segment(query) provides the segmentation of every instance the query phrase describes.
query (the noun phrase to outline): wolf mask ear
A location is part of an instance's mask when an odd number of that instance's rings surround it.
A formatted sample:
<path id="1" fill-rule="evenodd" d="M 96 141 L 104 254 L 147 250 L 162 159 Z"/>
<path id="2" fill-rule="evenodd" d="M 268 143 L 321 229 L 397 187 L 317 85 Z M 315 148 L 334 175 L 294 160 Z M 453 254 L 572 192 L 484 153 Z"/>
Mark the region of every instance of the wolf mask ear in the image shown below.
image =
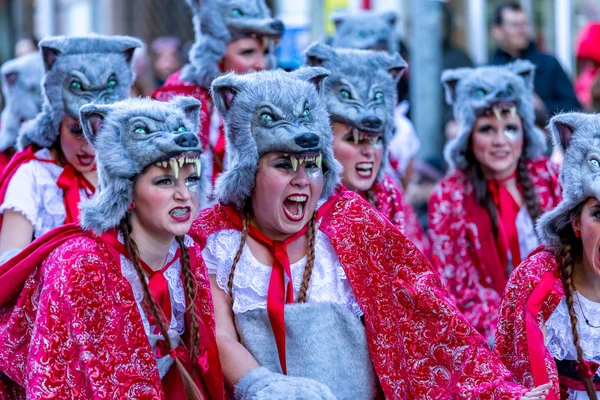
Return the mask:
<path id="1" fill-rule="evenodd" d="M 330 75 L 330 71 L 324 68 L 320 67 L 302 67 L 297 70 L 290 73 L 300 79 L 308 82 L 314 85 L 320 94 L 323 87 L 323 81 Z"/>
<path id="2" fill-rule="evenodd" d="M 396 13 L 392 11 L 389 11 L 384 13 L 383 12 L 382 16 L 389 24 L 392 29 L 394 29 L 396 24 L 397 18 L 397 17 Z"/>
<path id="3" fill-rule="evenodd" d="M 41 50 L 44 63 L 46 70 L 50 70 L 55 62 L 57 57 L 60 53 L 61 52 L 57 49 L 47 46 L 41 46 Z"/>
<path id="4" fill-rule="evenodd" d="M 212 97 L 219 112 L 224 119 L 227 115 L 234 102 L 235 98 L 243 86 L 242 81 L 233 73 L 229 73 L 214 80 L 211 86 Z"/>
<path id="5" fill-rule="evenodd" d="M 98 133 L 102 128 L 104 124 L 104 120 L 109 108 L 108 106 L 104 105 L 86 104 L 80 108 L 80 122 L 85 138 L 93 145 L 95 145 Z"/>
<path id="6" fill-rule="evenodd" d="M 6 73 L 4 77 L 6 81 L 8 86 L 13 86 L 16 82 L 18 78 L 19 74 L 18 72 L 8 72 L 10 73 Z"/>
<path id="7" fill-rule="evenodd" d="M 445 90 L 445 96 L 447 104 L 451 105 L 455 102 L 456 98 L 456 88 L 460 80 L 471 72 L 472 72 L 472 68 L 459 68 L 455 69 L 449 69 L 442 72 L 441 80 Z"/>
<path id="8" fill-rule="evenodd" d="M 402 75 L 406 69 L 408 65 L 404 59 L 397 53 L 394 53 L 391 57 L 391 59 L 389 64 L 388 71 L 396 83 L 399 81 Z"/>
<path id="9" fill-rule="evenodd" d="M 178 96 L 171 101 L 179 108 L 183 110 L 188 120 L 193 123 L 195 129 L 194 133 L 198 134 L 201 102 L 198 100 L 190 96 Z"/>
<path id="10" fill-rule="evenodd" d="M 335 52 L 332 47 L 322 43 L 315 43 L 309 47 L 306 51 L 305 55 L 306 59 L 306 64 L 314 67 L 319 66 L 323 66 L 324 62 L 330 60 L 335 57 Z"/>
<path id="11" fill-rule="evenodd" d="M 563 113 L 552 117 L 548 125 L 548 129 L 550 130 L 552 137 L 553 144 L 564 154 L 565 153 L 572 136 L 576 129 L 576 120 L 578 119 L 582 120 L 583 113 Z"/>
<path id="12" fill-rule="evenodd" d="M 333 22 L 337 30 L 341 24 L 344 23 L 347 16 L 347 12 L 336 11 L 338 12 L 333 12 L 330 17 L 331 22 Z"/>
<path id="13" fill-rule="evenodd" d="M 535 65 L 528 61 L 524 60 L 517 60 L 508 65 L 509 69 L 516 74 L 520 76 L 524 79 L 526 87 L 531 90 L 533 90 L 534 86 L 535 69 Z"/>

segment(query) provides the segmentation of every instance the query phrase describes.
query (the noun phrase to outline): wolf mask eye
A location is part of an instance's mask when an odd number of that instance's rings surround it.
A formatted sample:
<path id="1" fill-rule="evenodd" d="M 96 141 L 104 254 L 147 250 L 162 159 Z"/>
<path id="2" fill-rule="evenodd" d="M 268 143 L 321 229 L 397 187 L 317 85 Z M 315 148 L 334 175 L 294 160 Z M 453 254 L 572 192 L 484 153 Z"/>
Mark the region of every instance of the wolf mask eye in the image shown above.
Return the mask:
<path id="1" fill-rule="evenodd" d="M 273 116 L 267 113 L 262 113 L 260 116 L 261 120 L 267 122 L 269 122 L 273 121 Z"/>
<path id="2" fill-rule="evenodd" d="M 148 133 L 148 129 L 143 127 L 140 127 L 136 128 L 134 132 L 140 134 L 146 134 Z"/>
<path id="3" fill-rule="evenodd" d="M 303 112 L 303 116 L 305 116 L 305 117 L 309 115 L 310 115 L 310 111 L 307 107 Z"/>
<path id="4" fill-rule="evenodd" d="M 485 97 L 483 96 L 487 95 L 487 91 L 483 88 L 477 88 L 476 90 L 475 88 L 474 95 L 475 97 L 480 98 Z"/>
<path id="5" fill-rule="evenodd" d="M 183 126 L 181 126 L 178 128 L 178 132 L 185 132 L 188 130 L 184 127 L 186 126 L 181 125 Z"/>
<path id="6" fill-rule="evenodd" d="M 236 8 L 231 11 L 231 13 L 232 15 L 238 17 L 242 16 L 243 14 L 242 10 L 238 8 Z"/>
<path id="7" fill-rule="evenodd" d="M 75 80 L 76 81 L 71 82 L 70 87 L 75 90 L 80 90 L 82 89 L 82 85 L 79 81 Z"/>
<path id="8" fill-rule="evenodd" d="M 600 167 L 600 162 L 596 159 L 592 159 L 588 162 L 591 162 L 589 163 L 596 167 Z"/>
<path id="9" fill-rule="evenodd" d="M 115 78 L 114 77 L 110 77 L 106 85 L 107 88 L 114 88 L 117 84 L 117 82 Z"/>
<path id="10" fill-rule="evenodd" d="M 379 100 L 383 98 L 384 96 L 382 91 L 377 91 L 374 96 L 375 101 L 376 100 Z"/>
<path id="11" fill-rule="evenodd" d="M 339 91 L 342 98 L 347 99 L 351 99 L 351 95 L 349 91 L 343 89 Z"/>

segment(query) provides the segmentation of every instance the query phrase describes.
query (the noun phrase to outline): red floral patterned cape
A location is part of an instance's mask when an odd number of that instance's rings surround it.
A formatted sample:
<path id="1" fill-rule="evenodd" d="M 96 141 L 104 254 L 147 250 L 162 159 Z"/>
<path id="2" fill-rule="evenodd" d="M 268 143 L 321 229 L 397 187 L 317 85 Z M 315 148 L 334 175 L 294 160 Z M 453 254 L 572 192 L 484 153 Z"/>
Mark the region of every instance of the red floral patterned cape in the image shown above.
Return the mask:
<path id="1" fill-rule="evenodd" d="M 429 201 L 429 211 L 428 226 L 432 249 L 432 263 L 439 271 L 442 279 L 460 310 L 471 324 L 491 342 L 493 339 L 496 328 L 502 293 L 496 290 L 488 272 L 486 258 L 491 256 L 482 252 L 481 237 L 478 226 L 470 220 L 468 205 L 474 195 L 474 189 L 465 173 L 457 170 L 444 178 L 435 189 Z M 548 159 L 542 158 L 527 164 L 536 194 L 543 212 L 551 210 L 561 201 L 561 191 L 558 181 L 559 167 Z"/>
<path id="2" fill-rule="evenodd" d="M 3 289 L 14 292 L 14 287 L 22 285 L 20 292 L 9 300 L 3 299 L 0 309 L 0 399 L 26 398 L 90 399 L 113 398 L 160 399 L 179 398 L 184 390 L 176 368 L 171 368 L 161 383 L 154 355 L 144 328 L 130 284 L 121 274 L 120 258 L 114 250 L 98 237 L 83 231 L 76 224 L 70 224 L 51 231 L 34 242 L 17 257 L 18 262 L 0 267 L 2 278 L 19 277 L 21 282 L 2 282 Z M 196 300 L 201 320 L 201 348 L 199 362 L 194 369 L 197 382 L 205 385 L 210 399 L 224 399 L 224 389 L 214 331 L 214 318 L 208 277 L 201 261 L 193 270 L 199 287 Z M 189 250 L 197 255 L 196 260 L 203 260 L 196 246 Z"/>
<path id="3" fill-rule="evenodd" d="M 375 369 L 387 399 L 517 399 L 526 390 L 510 381 L 510 375 L 504 366 L 492 353 L 482 337 L 466 321 L 449 298 L 444 287 L 423 254 L 380 213 L 356 193 L 339 188 L 338 199 L 323 218 L 319 227 L 329 238 L 364 314 L 368 344 Z M 208 236 L 225 229 L 237 229 L 230 221 L 222 205 L 218 204 L 210 209 L 204 210 L 193 224 L 190 234 L 203 248 Z"/>
<path id="4" fill-rule="evenodd" d="M 406 236 L 428 257 L 430 256 L 430 248 L 428 239 L 424 233 L 412 204 L 408 201 L 402 189 L 388 176 L 384 175 L 381 179 L 376 181 L 372 187 L 375 200 L 375 208 L 385 216 Z"/>
<path id="5" fill-rule="evenodd" d="M 558 375 L 554 359 L 545 346 L 541 328 L 556 308 L 564 296 L 564 289 L 559 276 L 557 263 L 552 253 L 545 251 L 541 246 L 524 261 L 512 273 L 503 298 L 495 342 L 495 347 L 507 367 L 512 371 L 515 381 L 527 386 L 537 386 L 552 380 L 553 388 L 547 400 L 560 400 L 560 392 Z"/>
<path id="6" fill-rule="evenodd" d="M 168 101 L 172 98 L 178 95 L 185 95 L 192 96 L 201 101 L 200 128 L 200 138 L 204 150 L 211 149 L 213 156 L 213 169 L 212 176 L 213 184 L 216 177 L 223 171 L 223 163 L 225 159 L 225 149 L 226 141 L 224 131 L 224 124 L 220 125 L 220 134 L 215 144 L 211 146 L 209 138 L 212 101 L 207 89 L 199 87 L 192 83 L 187 82 L 180 79 L 181 72 L 179 71 L 169 77 L 163 86 L 156 89 L 152 94 L 152 98 L 162 101 Z"/>

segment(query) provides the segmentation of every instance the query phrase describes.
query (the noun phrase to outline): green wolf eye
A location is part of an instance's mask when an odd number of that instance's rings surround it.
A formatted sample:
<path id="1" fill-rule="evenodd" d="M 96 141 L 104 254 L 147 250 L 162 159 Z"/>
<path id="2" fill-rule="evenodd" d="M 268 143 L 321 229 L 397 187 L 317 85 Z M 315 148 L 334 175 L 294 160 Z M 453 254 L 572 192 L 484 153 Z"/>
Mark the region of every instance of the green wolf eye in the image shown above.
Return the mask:
<path id="1" fill-rule="evenodd" d="M 148 133 L 148 132 L 147 128 L 140 127 L 135 129 L 135 133 L 144 134 Z"/>
<path id="2" fill-rule="evenodd" d="M 232 10 L 232 15 L 238 17 L 243 15 L 243 13 L 240 8 L 236 8 Z"/>
<path id="3" fill-rule="evenodd" d="M 375 101 L 376 100 L 379 100 L 383 98 L 384 96 L 382 91 L 377 91 L 374 96 Z"/>
<path id="4" fill-rule="evenodd" d="M 114 88 L 117 84 L 117 83 L 116 79 L 112 78 L 107 82 L 107 88 Z"/>
<path id="5" fill-rule="evenodd" d="M 262 113 L 260 117 L 263 121 L 268 122 L 269 122 L 273 121 L 273 117 L 270 114 L 266 113 Z"/>
<path id="6" fill-rule="evenodd" d="M 303 111 L 303 116 L 307 116 L 310 115 L 310 111 L 308 108 Z"/>
<path id="7" fill-rule="evenodd" d="M 82 86 L 80 82 L 78 81 L 72 81 L 70 85 L 72 89 L 78 90 L 82 89 Z"/>
<path id="8" fill-rule="evenodd" d="M 479 98 L 480 98 L 484 97 L 487 93 L 488 92 L 484 89 L 482 88 L 478 88 L 474 91 L 474 95 Z"/>
<path id="9" fill-rule="evenodd" d="M 346 90 L 342 90 L 341 89 L 340 94 L 342 97 L 342 98 L 346 99 L 350 99 L 351 97 L 350 92 Z"/>
<path id="10" fill-rule="evenodd" d="M 187 131 L 185 127 L 185 125 L 184 127 L 183 125 L 179 127 L 178 130 L 180 132 L 185 132 Z"/>

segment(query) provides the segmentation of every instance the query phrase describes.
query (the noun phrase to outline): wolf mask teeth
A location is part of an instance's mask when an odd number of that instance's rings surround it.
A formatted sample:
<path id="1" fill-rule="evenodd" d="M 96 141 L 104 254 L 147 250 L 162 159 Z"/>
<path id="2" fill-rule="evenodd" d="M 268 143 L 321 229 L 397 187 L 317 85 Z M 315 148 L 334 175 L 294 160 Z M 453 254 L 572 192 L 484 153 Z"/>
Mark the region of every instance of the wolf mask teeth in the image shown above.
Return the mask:
<path id="1" fill-rule="evenodd" d="M 292 168 L 294 172 L 296 172 L 298 167 L 299 162 L 297 158 L 296 157 L 292 155 L 290 158 L 292 164 Z"/>
<path id="2" fill-rule="evenodd" d="M 179 165 L 178 161 L 174 158 L 170 158 L 169 163 L 170 166 L 173 171 L 176 180 L 179 176 Z"/>

